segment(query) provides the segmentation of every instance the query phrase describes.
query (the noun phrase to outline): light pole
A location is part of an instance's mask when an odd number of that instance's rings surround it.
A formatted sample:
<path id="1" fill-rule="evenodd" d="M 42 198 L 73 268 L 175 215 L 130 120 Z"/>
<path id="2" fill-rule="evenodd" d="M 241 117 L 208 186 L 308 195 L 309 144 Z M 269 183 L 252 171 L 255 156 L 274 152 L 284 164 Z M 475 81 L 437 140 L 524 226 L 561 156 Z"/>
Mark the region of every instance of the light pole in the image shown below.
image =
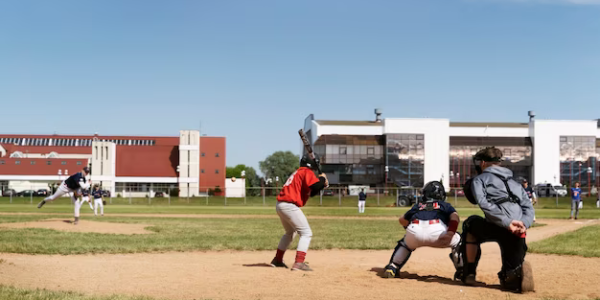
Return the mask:
<path id="1" fill-rule="evenodd" d="M 579 176 L 579 180 L 578 180 L 581 187 L 581 170 L 582 164 L 583 163 L 579 162 L 579 172 L 578 170 Z"/>
<path id="2" fill-rule="evenodd" d="M 452 188 L 454 184 L 455 185 L 456 184 L 455 179 L 454 175 L 455 177 L 455 175 L 453 171 L 454 170 L 450 170 L 449 174 L 450 180 L 450 185 Z"/>

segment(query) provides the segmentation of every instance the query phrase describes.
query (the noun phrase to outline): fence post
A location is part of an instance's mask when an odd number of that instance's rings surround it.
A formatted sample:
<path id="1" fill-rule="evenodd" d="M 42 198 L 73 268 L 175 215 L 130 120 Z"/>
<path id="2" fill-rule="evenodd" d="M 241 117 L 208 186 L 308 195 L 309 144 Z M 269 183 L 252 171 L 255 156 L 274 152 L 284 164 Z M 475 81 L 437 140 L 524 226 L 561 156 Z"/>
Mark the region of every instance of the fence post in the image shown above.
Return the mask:
<path id="1" fill-rule="evenodd" d="M 556 206 L 558 209 L 559 204 L 558 206 L 558 193 L 555 193 L 556 197 Z"/>
<path id="2" fill-rule="evenodd" d="M 190 203 L 189 194 L 189 186 L 187 189 L 186 199 L 187 197 L 187 203 L 189 204 Z"/>
<path id="3" fill-rule="evenodd" d="M 341 196 L 341 188 L 338 189 L 339 206 L 341 207 L 342 203 Z"/>
<path id="4" fill-rule="evenodd" d="M 13 199 L 13 193 L 11 190 L 10 197 L 10 202 L 12 205 Z"/>
<path id="5" fill-rule="evenodd" d="M 129 203 L 131 206 L 132 202 L 131 191 L 130 193 L 129 191 Z"/>
<path id="6" fill-rule="evenodd" d="M 33 202 L 32 200 L 33 194 L 33 192 L 32 192 L 30 194 L 30 204 L 34 203 Z M 31 191 L 33 191 L 33 186 L 31 190 Z"/>
<path id="7" fill-rule="evenodd" d="M 266 204 L 265 189 L 263 186 L 262 190 L 263 206 L 267 205 Z"/>
<path id="8" fill-rule="evenodd" d="M 322 206 L 323 196 L 324 190 L 321 190 L 320 193 L 320 204 L 318 205 Z"/>
<path id="9" fill-rule="evenodd" d="M 457 205 L 457 191 L 459 190 L 454 190 L 455 198 L 455 208 Z"/>
<path id="10" fill-rule="evenodd" d="M 248 204 L 247 203 L 247 199 L 246 194 L 247 190 L 244 186 L 244 205 Z"/>
<path id="11" fill-rule="evenodd" d="M 380 191 L 381 190 L 377 189 L 377 205 L 379 208 L 380 204 Z"/>
<path id="12" fill-rule="evenodd" d="M 208 206 L 209 202 L 209 198 L 208 191 L 209 193 L 208 189 L 209 190 L 207 187 L 206 194 L 206 205 Z"/>
<path id="13" fill-rule="evenodd" d="M 168 204 L 170 207 L 171 203 L 171 198 L 170 194 L 171 192 L 171 188 L 169 188 L 168 193 Z"/>

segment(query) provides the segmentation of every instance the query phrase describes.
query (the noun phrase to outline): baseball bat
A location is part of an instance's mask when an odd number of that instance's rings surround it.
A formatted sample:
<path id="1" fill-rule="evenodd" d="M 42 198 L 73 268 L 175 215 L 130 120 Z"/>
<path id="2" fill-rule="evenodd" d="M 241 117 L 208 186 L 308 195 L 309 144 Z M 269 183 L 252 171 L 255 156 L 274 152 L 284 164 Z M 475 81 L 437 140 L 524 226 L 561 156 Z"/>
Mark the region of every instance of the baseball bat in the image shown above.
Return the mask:
<path id="1" fill-rule="evenodd" d="M 311 159 L 315 160 L 317 166 L 315 166 L 318 173 L 322 174 L 320 163 L 317 161 L 315 159 L 315 155 L 313 151 L 312 147 L 303 129 L 300 129 L 298 133 L 299 133 L 301 139 L 304 145 L 304 147 Z"/>

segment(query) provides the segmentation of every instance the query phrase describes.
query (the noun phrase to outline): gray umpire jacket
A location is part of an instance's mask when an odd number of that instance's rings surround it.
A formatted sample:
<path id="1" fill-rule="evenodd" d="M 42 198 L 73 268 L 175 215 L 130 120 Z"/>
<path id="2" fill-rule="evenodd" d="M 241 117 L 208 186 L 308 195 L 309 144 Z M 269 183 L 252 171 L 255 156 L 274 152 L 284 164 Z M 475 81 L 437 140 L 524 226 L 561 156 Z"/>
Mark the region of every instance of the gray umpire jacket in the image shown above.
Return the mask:
<path id="1" fill-rule="evenodd" d="M 507 182 L 512 193 L 520 199 L 519 203 L 507 201 L 497 205 L 496 203 L 508 197 L 508 193 L 504 183 L 498 176 L 505 180 L 512 178 L 513 174 L 511 170 L 498 166 L 492 166 L 485 169 L 483 173 L 474 178 L 471 186 L 473 194 L 478 204 L 484 213 L 487 220 L 501 227 L 508 228 L 512 220 L 521 220 L 528 229 L 532 225 L 534 216 L 534 209 L 523 187 L 519 183 L 514 180 L 509 180 Z"/>

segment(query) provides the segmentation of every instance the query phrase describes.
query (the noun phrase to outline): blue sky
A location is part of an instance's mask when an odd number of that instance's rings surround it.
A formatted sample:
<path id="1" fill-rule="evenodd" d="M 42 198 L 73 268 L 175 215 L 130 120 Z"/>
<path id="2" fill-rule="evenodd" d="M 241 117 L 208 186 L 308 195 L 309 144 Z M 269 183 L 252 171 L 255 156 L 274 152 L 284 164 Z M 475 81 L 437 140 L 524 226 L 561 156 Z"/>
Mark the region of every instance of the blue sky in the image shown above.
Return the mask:
<path id="1" fill-rule="evenodd" d="M 143 135 L 176 135 L 179 129 L 196 129 L 201 121 L 204 134 L 227 137 L 227 165 L 243 163 L 257 167 L 259 161 L 275 150 L 299 151 L 300 147 L 297 131 L 308 114 L 314 113 L 317 119 L 372 119 L 374 107 L 382 107 L 385 117 L 435 117 L 461 121 L 527 121 L 527 110 L 535 109 L 540 119 L 600 119 L 600 0 L 541 0 L 289 1 L 187 1 L 115 0 L 89 1 L 69 0 L 41 1 L 0 1 L 0 133 L 37 133 Z"/>

